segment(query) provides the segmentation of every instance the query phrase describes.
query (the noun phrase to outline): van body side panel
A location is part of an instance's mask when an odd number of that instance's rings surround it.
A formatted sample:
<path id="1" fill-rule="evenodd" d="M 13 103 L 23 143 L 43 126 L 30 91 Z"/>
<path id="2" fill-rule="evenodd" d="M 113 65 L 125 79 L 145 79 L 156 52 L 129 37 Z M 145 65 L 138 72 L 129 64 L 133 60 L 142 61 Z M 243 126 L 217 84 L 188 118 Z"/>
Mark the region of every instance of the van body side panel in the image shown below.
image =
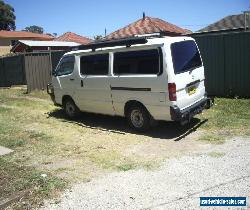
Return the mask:
<path id="1" fill-rule="evenodd" d="M 113 104 L 115 111 L 116 115 L 124 116 L 124 108 L 126 103 L 133 100 L 142 103 L 148 110 L 153 117 L 158 120 L 164 120 L 169 119 L 169 110 L 166 104 L 166 91 L 164 87 L 167 83 L 166 78 L 162 75 L 163 76 L 151 75 L 126 75 L 128 76 L 122 75 L 124 76 L 113 76 L 111 79 L 111 88 Z"/>
<path id="2" fill-rule="evenodd" d="M 158 74 L 136 74 L 118 75 L 114 75 L 115 71 L 112 71 L 112 76 L 110 80 L 111 90 L 113 103 L 115 114 L 120 116 L 124 116 L 124 112 L 125 104 L 129 101 L 137 101 L 143 104 L 150 113 L 155 120 L 171 120 L 170 113 L 170 104 L 166 97 L 167 95 L 168 80 L 168 76 L 166 70 L 167 67 L 165 57 L 166 55 L 165 50 L 162 46 L 159 56 L 160 66 L 162 72 Z M 141 50 L 147 50 L 146 48 Z M 112 57 L 115 59 L 115 56 Z"/>
<path id="3" fill-rule="evenodd" d="M 108 76 L 84 76 L 86 77 L 81 76 L 81 80 L 83 84 L 83 87 L 80 86 L 77 90 L 77 99 L 79 102 L 79 106 L 80 110 L 90 112 L 104 114 L 110 115 L 114 115 L 114 113 L 112 105 L 111 94 Z"/>

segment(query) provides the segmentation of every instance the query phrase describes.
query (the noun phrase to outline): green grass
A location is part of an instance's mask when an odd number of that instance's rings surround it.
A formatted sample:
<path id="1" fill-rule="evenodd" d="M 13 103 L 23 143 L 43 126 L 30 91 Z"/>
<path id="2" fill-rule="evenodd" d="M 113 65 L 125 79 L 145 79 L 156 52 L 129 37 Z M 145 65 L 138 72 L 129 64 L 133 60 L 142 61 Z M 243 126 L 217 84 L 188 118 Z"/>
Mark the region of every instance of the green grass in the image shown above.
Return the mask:
<path id="1" fill-rule="evenodd" d="M 40 167 L 36 168 L 31 166 L 29 160 L 37 158 L 33 155 L 48 154 L 53 148 L 51 142 L 52 137 L 45 133 L 36 129 L 27 129 L 28 125 L 33 122 L 40 121 L 40 117 L 35 115 L 39 115 L 41 111 L 51 106 L 49 101 L 45 102 L 25 99 L 28 95 L 24 94 L 24 91 L 19 89 L 6 89 L 4 90 L 0 90 L 0 145 L 9 148 L 14 149 L 14 153 L 6 156 L 0 157 L 0 199 L 6 198 L 19 192 L 28 190 L 32 196 L 29 197 L 29 203 L 34 204 L 41 199 L 48 197 L 56 191 L 63 189 L 68 181 L 61 179 L 48 171 L 42 171 Z M 40 176 L 44 173 L 49 175 L 45 178 Z"/>
<path id="2" fill-rule="evenodd" d="M 213 144 L 221 144 L 225 143 L 225 139 L 227 139 L 223 136 L 220 136 L 215 134 L 211 135 L 213 134 L 204 134 L 200 136 L 198 140 L 208 143 Z"/>
<path id="3" fill-rule="evenodd" d="M 21 165 L 18 163 L 14 162 L 7 157 L 0 157 L 0 178 L 1 176 L 0 183 L 1 186 L 0 191 L 0 195 L 4 196 L 6 199 L 8 196 L 17 194 L 23 191 L 27 191 L 35 197 L 36 196 L 43 198 L 47 197 L 59 190 L 64 189 L 67 184 L 65 180 L 61 179 L 50 174 L 46 174 L 46 177 L 40 176 L 45 173 L 37 170 L 33 168 Z M 30 201 L 32 202 L 36 201 L 31 199 Z"/>
<path id="4" fill-rule="evenodd" d="M 198 116 L 202 120 L 208 119 L 208 121 L 202 125 L 200 130 L 203 132 L 203 135 L 199 137 L 199 140 L 215 144 L 219 144 L 224 143 L 226 139 L 230 139 L 233 136 L 250 136 L 250 99 L 239 99 L 219 98 L 215 98 L 215 105 L 211 109 L 207 110 Z"/>
<path id="5" fill-rule="evenodd" d="M 225 156 L 225 153 L 221 152 L 217 152 L 213 151 L 213 152 L 208 153 L 209 156 L 215 158 L 219 158 Z"/>
<path id="6" fill-rule="evenodd" d="M 135 138 L 133 134 L 129 135 L 122 135 L 118 133 L 108 133 L 105 131 L 90 128 L 82 123 L 77 123 L 66 120 L 61 114 L 60 109 L 55 107 L 45 92 L 39 91 L 28 94 L 22 89 L 0 89 L 0 145 L 13 149 L 14 152 L 1 158 L 0 163 L 0 177 L 4 180 L 1 186 L 0 193 L 0 199 L 4 196 L 9 196 L 24 190 L 30 190 L 33 192 L 29 197 L 29 202 L 34 203 L 38 203 L 42 201 L 44 197 L 51 197 L 55 191 L 63 189 L 66 183 L 72 183 L 80 181 L 88 181 L 97 174 L 104 172 L 106 170 L 113 170 L 124 171 L 143 167 L 148 169 L 153 168 L 155 162 L 147 159 L 147 157 L 142 158 L 135 155 L 128 156 L 123 154 L 127 147 L 143 143 L 143 140 Z M 50 113 L 59 114 L 59 117 L 51 117 Z M 41 177 L 42 172 L 49 176 L 45 179 Z"/>
<path id="7" fill-rule="evenodd" d="M 148 170 L 154 170 L 160 167 L 160 165 L 158 161 L 149 161 L 142 163 L 139 165 L 138 163 L 131 161 L 124 161 L 124 163 L 120 163 L 122 164 L 116 166 L 116 169 L 120 171 L 127 171 L 139 168 L 142 168 Z"/>
<path id="8" fill-rule="evenodd" d="M 119 171 L 125 171 L 132 170 L 138 167 L 137 166 L 135 163 L 123 163 L 125 164 L 118 165 L 117 168 Z"/>

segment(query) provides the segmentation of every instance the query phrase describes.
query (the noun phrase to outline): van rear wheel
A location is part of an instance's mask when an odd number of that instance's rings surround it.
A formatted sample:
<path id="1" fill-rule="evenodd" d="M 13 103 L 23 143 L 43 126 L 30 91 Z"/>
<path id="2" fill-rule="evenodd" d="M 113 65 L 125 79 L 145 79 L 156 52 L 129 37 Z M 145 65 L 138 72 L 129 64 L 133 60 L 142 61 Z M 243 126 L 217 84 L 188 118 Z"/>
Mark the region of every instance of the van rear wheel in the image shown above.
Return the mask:
<path id="1" fill-rule="evenodd" d="M 73 119 L 74 119 L 79 116 L 80 112 L 79 108 L 77 107 L 72 99 L 68 98 L 64 100 L 63 106 L 64 110 L 68 118 Z"/>
<path id="2" fill-rule="evenodd" d="M 136 130 L 141 132 L 144 131 L 148 130 L 150 126 L 150 116 L 148 112 L 143 106 L 140 105 L 130 106 L 129 108 L 126 115 L 128 122 L 130 127 Z"/>

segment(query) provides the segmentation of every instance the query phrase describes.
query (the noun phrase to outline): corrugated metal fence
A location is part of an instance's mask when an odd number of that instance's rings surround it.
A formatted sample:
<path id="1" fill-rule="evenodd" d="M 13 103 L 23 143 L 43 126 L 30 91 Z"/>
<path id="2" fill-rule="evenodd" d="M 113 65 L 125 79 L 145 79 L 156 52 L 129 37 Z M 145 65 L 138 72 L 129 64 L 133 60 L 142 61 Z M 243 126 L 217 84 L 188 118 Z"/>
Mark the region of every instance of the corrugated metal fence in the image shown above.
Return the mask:
<path id="1" fill-rule="evenodd" d="M 204 34 L 200 35 L 193 35 L 199 47 L 202 56 L 205 69 L 206 81 L 206 85 L 207 91 L 210 95 L 221 96 L 233 96 L 250 97 L 250 32 L 239 32 L 241 33 L 221 34 L 214 35 L 212 34 L 208 35 Z"/>
<path id="2" fill-rule="evenodd" d="M 25 55 L 25 69 L 27 85 L 27 91 L 29 92 L 36 89 L 40 90 L 44 90 L 51 79 L 51 66 L 50 55 L 47 53 L 30 53 Z"/>
<path id="3" fill-rule="evenodd" d="M 0 87 L 7 87 L 13 85 L 22 85 L 26 84 L 25 74 L 24 67 L 24 56 L 22 55 L 18 55 L 20 56 L 12 56 L 10 57 L 0 58 Z"/>
<path id="4" fill-rule="evenodd" d="M 14 85 L 27 85 L 27 91 L 29 92 L 36 89 L 41 90 L 46 89 L 47 84 L 51 81 L 51 68 L 54 69 L 62 56 L 66 51 L 57 51 L 55 52 L 51 52 L 51 55 L 49 52 L 39 53 L 27 53 L 15 56 L 5 57 L 0 59 L 0 87 L 8 87 Z"/>
<path id="5" fill-rule="evenodd" d="M 47 85 L 47 84 L 51 82 L 51 70 L 56 68 L 57 64 L 62 56 L 65 52 L 66 51 L 56 51 L 58 52 L 44 53 L 28 53 L 24 55 L 25 67 L 26 78 L 27 84 L 27 91 L 29 92 L 33 90 L 42 90 L 46 89 Z"/>

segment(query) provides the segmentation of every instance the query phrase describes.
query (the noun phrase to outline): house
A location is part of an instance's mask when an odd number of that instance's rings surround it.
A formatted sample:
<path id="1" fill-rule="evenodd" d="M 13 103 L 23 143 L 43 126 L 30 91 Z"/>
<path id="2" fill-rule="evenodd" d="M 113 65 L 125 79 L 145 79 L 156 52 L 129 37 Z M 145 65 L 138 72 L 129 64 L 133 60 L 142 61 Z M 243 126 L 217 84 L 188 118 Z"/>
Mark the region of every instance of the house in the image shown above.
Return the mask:
<path id="1" fill-rule="evenodd" d="M 93 40 L 83 36 L 81 36 L 72 32 L 67 32 L 62 35 L 56 38 L 55 37 L 55 41 L 60 41 L 75 42 L 81 44 L 87 44 L 93 41 Z"/>
<path id="2" fill-rule="evenodd" d="M 41 40 L 46 41 L 53 40 L 54 38 L 54 37 L 44 34 L 40 34 L 28 32 L 22 31 L 9 31 L 1 30 L 0 33 L 0 55 L 10 53 L 10 50 L 17 40 Z"/>
<path id="3" fill-rule="evenodd" d="M 80 45 L 80 44 L 75 42 L 57 41 L 40 41 L 24 40 L 20 40 L 12 47 L 11 52 L 17 53 L 18 52 L 33 52 L 40 51 L 38 52 L 52 50 L 70 50 L 70 48 L 75 47 Z"/>
<path id="4" fill-rule="evenodd" d="M 155 18 L 147 16 L 143 13 L 143 18 L 136 21 L 112 33 L 105 37 L 107 39 L 116 39 L 141 35 L 152 34 L 166 35 L 171 36 L 175 36 L 183 34 L 186 34 L 187 30 L 170 23 L 158 18 Z"/>
<path id="5" fill-rule="evenodd" d="M 234 15 L 230 15 L 225 17 L 214 23 L 209 25 L 208 26 L 197 31 L 196 33 L 207 33 L 205 34 L 211 33 L 215 34 L 216 33 L 225 33 L 232 32 L 249 31 L 250 29 L 250 14 L 249 12 L 245 12 L 242 14 Z"/>

